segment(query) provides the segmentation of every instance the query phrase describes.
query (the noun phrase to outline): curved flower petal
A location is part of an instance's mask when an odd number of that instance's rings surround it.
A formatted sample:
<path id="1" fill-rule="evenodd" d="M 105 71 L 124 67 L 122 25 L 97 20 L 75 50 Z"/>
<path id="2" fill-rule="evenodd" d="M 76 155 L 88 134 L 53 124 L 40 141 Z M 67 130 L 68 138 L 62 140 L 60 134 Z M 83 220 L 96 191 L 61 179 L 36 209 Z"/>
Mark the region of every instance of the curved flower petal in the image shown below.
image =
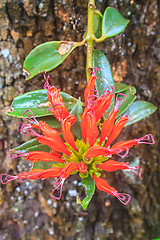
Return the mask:
<path id="1" fill-rule="evenodd" d="M 98 98 L 96 99 L 95 104 L 95 112 L 96 122 L 101 118 L 110 106 L 113 95 L 114 94 L 110 91 L 106 89 L 102 95 Z"/>
<path id="2" fill-rule="evenodd" d="M 129 194 L 123 193 L 118 193 L 116 189 L 110 186 L 106 181 L 102 179 L 97 177 L 93 174 L 93 177 L 95 181 L 95 183 L 97 187 L 100 191 L 103 191 L 115 197 L 116 196 L 120 202 L 124 204 L 125 205 L 127 205 L 131 199 L 131 196 Z"/>
<path id="3" fill-rule="evenodd" d="M 81 123 L 81 129 L 84 142 L 85 142 L 86 144 L 87 138 L 91 147 L 93 146 L 97 138 L 98 134 L 98 129 L 96 123 L 96 119 L 95 117 L 93 108 L 86 108 L 82 116 Z"/>
<path id="4" fill-rule="evenodd" d="M 41 179 L 43 180 L 48 178 L 51 177 L 53 178 L 58 177 L 60 176 L 63 169 L 64 168 L 56 167 L 52 167 L 54 168 L 44 169 L 32 169 L 32 170 L 28 172 L 24 172 L 17 175 L 18 178 L 21 179 L 25 179 L 27 176 L 27 178 L 32 180 Z"/>
<path id="5" fill-rule="evenodd" d="M 107 161 L 101 164 L 97 165 L 97 167 L 103 170 L 110 172 L 118 170 L 122 170 L 129 169 L 128 164 L 130 162 L 119 162 L 112 160 L 107 160 Z"/>
<path id="6" fill-rule="evenodd" d="M 87 152 L 86 157 L 88 159 L 90 158 L 100 156 L 98 155 L 106 156 L 110 157 L 112 153 L 111 153 L 110 149 L 103 147 L 94 146 L 90 148 L 89 148 Z"/>
<path id="7" fill-rule="evenodd" d="M 62 97 L 59 93 L 60 90 L 59 90 L 54 86 L 51 87 L 49 84 L 48 79 L 47 77 L 44 87 L 47 91 L 47 95 L 48 99 L 52 105 L 55 109 L 52 112 L 55 117 L 59 120 L 65 119 L 69 114 L 69 113 L 66 108 L 63 102 L 63 98 Z"/>
<path id="8" fill-rule="evenodd" d="M 117 191 L 116 189 L 112 187 L 103 179 L 96 177 L 93 173 L 93 178 L 97 187 L 100 191 L 103 191 L 113 196 L 115 196 L 115 194 Z"/>
<path id="9" fill-rule="evenodd" d="M 134 145 L 138 145 L 139 144 L 137 139 L 132 139 L 134 140 L 131 140 L 120 142 L 115 143 L 110 149 L 119 148 L 123 151 L 124 150 L 127 148 L 130 148 L 134 146 Z"/>
<path id="10" fill-rule="evenodd" d="M 71 115 L 69 115 L 63 120 L 62 121 L 62 128 L 63 136 L 66 142 L 67 142 L 71 145 L 70 146 L 74 147 L 72 148 L 77 151 L 76 145 L 75 144 L 74 137 L 71 131 L 71 126 L 75 123 L 77 119 L 76 116 L 69 114 Z"/>
<path id="11" fill-rule="evenodd" d="M 58 139 L 58 137 L 54 139 L 41 135 L 42 136 L 37 137 L 36 139 L 42 144 L 47 145 L 52 149 L 54 150 L 52 151 L 55 151 L 67 154 L 69 157 L 71 154 L 68 150 L 65 144 L 61 139 L 60 136 Z"/>
<path id="12" fill-rule="evenodd" d="M 88 98 L 90 94 L 90 90 L 94 90 L 95 84 L 95 82 L 97 78 L 96 76 L 91 76 L 89 79 L 88 83 L 87 84 L 84 92 L 85 104 L 87 107 L 88 103 Z"/>
<path id="13" fill-rule="evenodd" d="M 114 108 L 107 119 L 103 122 L 101 131 L 100 142 L 98 143 L 102 144 L 102 143 L 106 137 L 110 134 L 114 126 L 114 124 L 117 114 L 119 110 Z"/>
<path id="14" fill-rule="evenodd" d="M 45 136 L 46 134 L 47 137 L 54 138 L 58 138 L 59 139 L 60 138 L 58 134 L 60 133 L 54 129 L 47 124 L 47 123 L 43 121 L 39 121 L 39 127 Z"/>
<path id="15" fill-rule="evenodd" d="M 48 153 L 49 152 L 39 151 L 32 151 L 34 152 L 30 152 L 27 156 L 26 158 L 27 162 L 29 160 L 35 163 L 36 162 L 40 161 L 47 162 L 54 161 L 63 163 L 66 162 L 52 152 Z"/>
<path id="16" fill-rule="evenodd" d="M 120 117 L 114 126 L 109 136 L 106 144 L 105 147 L 108 147 L 113 141 L 114 140 L 117 138 L 125 124 L 127 123 L 128 119 L 129 118 L 125 115 L 122 115 L 124 116 Z"/>

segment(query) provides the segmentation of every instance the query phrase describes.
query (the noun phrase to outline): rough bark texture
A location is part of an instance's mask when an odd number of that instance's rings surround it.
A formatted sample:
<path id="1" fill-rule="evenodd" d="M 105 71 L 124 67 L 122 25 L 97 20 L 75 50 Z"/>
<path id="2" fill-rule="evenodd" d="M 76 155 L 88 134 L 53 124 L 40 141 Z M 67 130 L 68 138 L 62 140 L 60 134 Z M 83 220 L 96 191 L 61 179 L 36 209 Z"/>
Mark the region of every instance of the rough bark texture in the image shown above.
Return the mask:
<path id="1" fill-rule="evenodd" d="M 76 198 L 72 190 L 82 191 L 78 184 L 79 180 L 72 176 L 66 181 L 63 191 L 63 198 L 57 202 L 49 197 L 54 183 L 49 180 L 43 181 L 32 181 L 22 184 L 16 181 L 1 186 L 0 197 L 0 239 L 15 240 L 27 239 L 84 240 L 122 240 L 149 240 L 160 237 L 160 193 L 159 189 L 160 175 L 158 144 L 159 126 L 159 108 L 158 111 L 148 118 L 123 130 L 120 136 L 123 140 L 140 137 L 148 133 L 153 133 L 156 142 L 155 146 L 141 145 L 131 150 L 127 160 L 131 162 L 140 162 L 143 167 L 143 177 L 139 179 L 132 175 L 120 173 L 104 175 L 112 185 L 122 192 L 126 192 L 132 194 L 132 202 L 125 207 L 115 199 L 97 190 L 87 210 L 83 211 L 80 205 L 76 205 Z M 18 119 L 6 116 L 4 112 L 10 105 L 14 97 L 27 91 L 42 88 L 44 81 L 41 74 L 28 82 L 26 82 L 22 71 L 23 62 L 28 53 L 37 45 L 50 40 L 67 40 L 80 41 L 85 30 L 87 9 L 87 0 L 82 1 L 78 0 L 0 0 L 0 95 L 1 99 L 0 104 L 0 159 L 1 172 L 13 174 L 27 169 L 28 165 L 24 159 L 18 160 L 8 160 L 8 150 L 24 142 L 28 138 L 17 133 L 16 128 Z M 127 18 L 131 21 L 125 32 L 96 46 L 105 53 L 111 64 L 115 80 L 134 85 L 137 89 L 137 99 L 146 100 L 158 106 L 160 102 L 160 81 L 158 81 L 160 68 L 158 64 L 160 59 L 160 52 L 158 48 L 160 42 L 159 38 L 160 34 L 158 24 L 159 0 L 143 0 L 131 1 L 127 0 L 103 1 L 98 0 L 97 8 L 103 12 L 108 5 L 117 9 Z M 53 84 L 76 97 L 82 94 L 85 84 L 85 47 L 78 48 L 66 59 L 64 63 L 50 73 Z"/>

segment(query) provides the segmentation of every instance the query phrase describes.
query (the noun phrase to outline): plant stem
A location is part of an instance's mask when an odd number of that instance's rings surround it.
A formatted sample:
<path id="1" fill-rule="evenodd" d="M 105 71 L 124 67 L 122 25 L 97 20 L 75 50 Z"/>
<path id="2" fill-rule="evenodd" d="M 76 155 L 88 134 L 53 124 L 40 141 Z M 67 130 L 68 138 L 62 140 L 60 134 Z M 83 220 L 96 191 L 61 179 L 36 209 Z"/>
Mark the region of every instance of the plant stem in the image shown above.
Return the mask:
<path id="1" fill-rule="evenodd" d="M 87 83 L 89 79 L 90 78 L 90 74 L 89 69 L 91 68 L 92 70 L 93 64 L 93 43 L 95 39 L 95 37 L 93 29 L 93 22 L 95 6 L 95 0 L 89 0 L 88 5 L 88 19 L 87 30 L 87 34 L 85 38 L 85 41 L 87 45 L 87 54 L 86 65 L 86 69 Z"/>

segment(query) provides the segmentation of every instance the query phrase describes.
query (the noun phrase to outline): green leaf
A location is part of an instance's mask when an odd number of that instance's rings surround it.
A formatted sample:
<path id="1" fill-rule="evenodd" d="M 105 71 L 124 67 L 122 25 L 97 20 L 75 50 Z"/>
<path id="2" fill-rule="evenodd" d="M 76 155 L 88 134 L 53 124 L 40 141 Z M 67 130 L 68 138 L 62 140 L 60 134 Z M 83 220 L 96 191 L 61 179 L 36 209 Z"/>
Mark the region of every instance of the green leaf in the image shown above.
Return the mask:
<path id="1" fill-rule="evenodd" d="M 118 11 L 113 8 L 109 7 L 107 7 L 104 13 L 102 25 L 102 37 L 105 38 L 111 37 L 116 35 L 122 32 L 126 27 L 129 22 L 129 20 L 125 19 Z"/>
<path id="2" fill-rule="evenodd" d="M 98 92 L 98 96 L 101 96 L 106 88 L 109 86 L 115 87 L 114 86 L 114 80 L 113 80 L 111 68 L 109 63 L 107 59 L 104 54 L 100 51 L 99 50 L 95 50 L 93 54 L 93 67 L 96 67 L 102 69 L 96 73 L 97 78 L 96 83 L 96 89 Z M 112 98 L 111 105 L 109 109 L 107 110 L 106 115 L 113 109 L 114 105 L 114 98 Z"/>
<path id="3" fill-rule="evenodd" d="M 58 41 L 50 41 L 52 42 L 47 42 L 38 46 L 31 51 L 26 58 L 24 62 L 24 72 L 25 72 L 27 76 L 26 80 L 28 80 L 38 74 L 44 71 L 49 71 L 55 68 L 62 63 L 65 59 L 78 45 L 78 44 L 74 42 Z"/>
<path id="4" fill-rule="evenodd" d="M 39 151 L 44 151 L 49 152 L 51 149 L 46 145 L 40 144 L 36 139 L 36 138 L 33 139 L 28 141 L 13 149 L 22 151 L 26 152 Z"/>
<path id="5" fill-rule="evenodd" d="M 101 70 L 96 73 L 97 78 L 96 83 L 96 88 L 98 92 L 98 96 L 101 96 L 105 89 L 109 86 L 115 87 L 114 86 L 114 82 L 113 80 L 111 68 L 109 63 L 107 59 L 104 54 L 100 51 L 99 50 L 95 50 L 93 54 L 93 67 L 101 68 Z"/>
<path id="6" fill-rule="evenodd" d="M 54 163 L 55 165 L 55 161 L 49 162 L 37 161 L 39 162 L 34 163 L 32 169 L 46 169 L 51 168 Z"/>
<path id="7" fill-rule="evenodd" d="M 100 38 L 102 34 L 102 19 L 103 15 L 97 10 L 95 10 L 93 22 L 93 30 L 96 38 Z"/>
<path id="8" fill-rule="evenodd" d="M 80 116 L 83 112 L 82 104 L 80 98 L 79 98 L 77 102 L 73 108 L 70 113 L 71 114 L 75 115 L 77 117 L 77 121 L 76 122 L 72 127 L 71 129 L 74 136 L 78 137 L 78 139 L 82 139 L 81 126 L 80 127 L 81 121 Z"/>
<path id="9" fill-rule="evenodd" d="M 64 92 L 60 91 L 60 94 L 63 98 L 63 102 L 65 105 L 68 111 L 72 110 L 75 105 L 76 104 L 78 100 L 72 96 Z"/>
<path id="10" fill-rule="evenodd" d="M 22 150 L 20 151 L 25 150 L 29 148 L 37 145 L 38 144 L 38 140 L 37 142 L 36 138 L 33 139 L 28 141 L 15 148 L 15 150 Z"/>
<path id="11" fill-rule="evenodd" d="M 125 127 L 130 125 L 134 123 L 139 121 L 155 112 L 157 109 L 157 107 L 152 104 L 152 103 L 144 101 L 137 101 L 133 103 L 128 107 L 128 108 L 123 114 L 129 115 L 128 116 L 128 121 L 125 125 Z"/>
<path id="12" fill-rule="evenodd" d="M 50 152 L 51 148 L 50 150 L 49 146 L 41 144 L 38 143 L 37 145 L 33 146 L 27 148 L 26 150 L 30 152 L 35 151 L 41 151 Z"/>
<path id="13" fill-rule="evenodd" d="M 86 189 L 86 196 L 81 203 L 81 204 L 83 208 L 83 210 L 86 210 L 87 207 L 92 198 L 93 195 L 95 191 L 95 183 L 93 178 L 89 175 L 87 178 L 83 178 L 82 183 L 82 184 Z"/>
<path id="14" fill-rule="evenodd" d="M 124 112 L 136 98 L 135 94 L 134 96 L 135 88 L 131 86 L 128 86 L 130 87 L 121 94 L 123 94 L 126 96 L 120 96 L 122 95 L 118 96 L 123 99 L 124 100 L 125 100 L 122 104 L 118 109 L 119 109 L 119 111 L 117 115 L 118 118 L 123 112 L 124 114 Z M 125 99 L 126 97 L 126 101 Z"/>
<path id="15" fill-rule="evenodd" d="M 47 123 L 50 127 L 55 128 L 61 128 L 61 122 L 56 119 L 55 117 L 50 115 L 51 116 L 38 117 L 36 118 L 38 122 L 41 121 L 43 121 Z"/>
<path id="16" fill-rule="evenodd" d="M 123 83 L 114 82 L 115 86 L 115 90 L 114 88 L 115 93 L 118 93 L 123 92 L 129 88 L 129 85 L 127 85 Z"/>
<path id="17" fill-rule="evenodd" d="M 52 112 L 48 110 L 45 109 L 48 109 L 51 105 L 49 101 L 48 102 L 47 92 L 45 89 L 41 89 L 41 90 L 32 91 L 19 96 L 15 97 L 11 106 L 9 110 L 6 111 L 6 114 L 10 116 L 22 117 L 23 113 L 28 109 L 30 109 L 33 113 L 35 117 L 40 117 L 50 115 L 52 115 Z M 63 98 L 63 101 L 68 111 L 72 109 L 77 102 L 77 99 L 74 98 L 68 94 L 63 92 L 60 92 Z"/>
<path id="18" fill-rule="evenodd" d="M 82 103 L 80 97 L 77 101 L 77 102 L 73 108 L 72 109 L 70 113 L 71 114 L 75 115 L 77 118 L 77 120 L 80 124 L 81 120 L 80 116 L 83 112 Z"/>

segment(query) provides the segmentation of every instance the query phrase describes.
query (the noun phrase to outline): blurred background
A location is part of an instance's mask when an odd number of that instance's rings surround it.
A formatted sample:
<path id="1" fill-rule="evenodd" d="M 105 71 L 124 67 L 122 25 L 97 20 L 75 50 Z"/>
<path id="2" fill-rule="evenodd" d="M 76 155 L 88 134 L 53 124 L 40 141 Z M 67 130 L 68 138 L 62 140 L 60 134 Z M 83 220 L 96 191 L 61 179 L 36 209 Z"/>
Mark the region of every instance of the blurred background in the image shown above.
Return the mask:
<path id="1" fill-rule="evenodd" d="M 156 141 L 155 145 L 141 145 L 133 147 L 125 160 L 143 167 L 143 173 L 140 179 L 136 178 L 133 174 L 118 172 L 104 175 L 108 182 L 120 192 L 125 192 L 131 194 L 132 200 L 127 206 L 123 206 L 117 199 L 97 190 L 87 210 L 83 211 L 81 205 L 76 204 L 76 196 L 84 193 L 78 177 L 72 176 L 66 180 L 63 190 L 63 195 L 60 202 L 50 198 L 50 194 L 54 185 L 54 180 L 38 181 L 32 181 L 24 183 L 14 181 L 2 186 L 0 190 L 0 240 L 83 240 L 150 240 L 160 237 L 160 192 L 159 188 L 160 178 L 159 153 L 158 145 L 159 135 L 159 120 L 160 108 L 153 115 L 135 124 L 123 129 L 119 139 L 124 140 L 141 137 L 148 133 L 152 133 Z M 36 46 L 47 41 L 62 40 L 81 41 L 86 28 L 87 18 L 87 0 L 0 0 L 0 7 L 0 128 L 0 172 L 15 175 L 21 171 L 27 171 L 31 165 L 23 159 L 10 160 L 7 152 L 30 138 L 21 135 L 15 130 L 19 119 L 7 116 L 5 112 L 9 107 L 14 97 L 29 91 L 43 88 L 44 81 L 42 73 L 27 82 L 23 73 L 23 62 L 28 53 Z M 149 101 L 158 107 L 160 102 L 160 47 L 160 27 L 159 22 L 160 4 L 159 0 L 96 0 L 96 7 L 103 13 L 108 5 L 120 11 L 122 15 L 131 21 L 123 34 L 108 39 L 104 42 L 95 46 L 103 51 L 111 64 L 114 80 L 132 85 L 137 88 L 137 99 Z M 74 50 L 62 64 L 50 73 L 51 78 L 50 83 L 76 97 L 82 96 L 86 84 L 85 71 L 85 46 Z"/>

